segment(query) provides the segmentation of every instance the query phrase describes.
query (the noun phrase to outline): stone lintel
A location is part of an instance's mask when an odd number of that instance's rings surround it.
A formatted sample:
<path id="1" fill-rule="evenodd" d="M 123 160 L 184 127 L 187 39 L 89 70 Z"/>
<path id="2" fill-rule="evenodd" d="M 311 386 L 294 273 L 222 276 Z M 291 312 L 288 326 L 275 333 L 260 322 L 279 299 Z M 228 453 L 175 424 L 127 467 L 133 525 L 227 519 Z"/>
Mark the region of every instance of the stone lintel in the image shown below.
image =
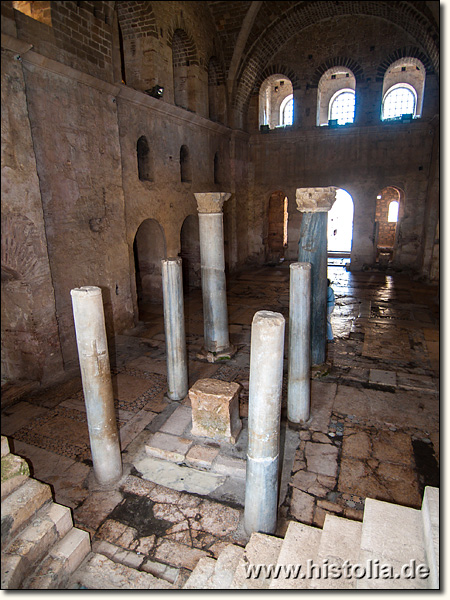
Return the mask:
<path id="1" fill-rule="evenodd" d="M 221 213 L 223 208 L 223 203 L 231 197 L 231 193 L 225 192 L 213 192 L 209 193 L 196 193 L 194 194 L 197 201 L 197 205 L 198 213 L 202 214 L 207 213 Z"/>
<path id="2" fill-rule="evenodd" d="M 325 187 L 323 188 L 298 188 L 296 191 L 296 197 L 297 209 L 301 212 L 328 212 L 331 208 L 335 200 L 336 196 L 337 187 Z"/>
<path id="3" fill-rule="evenodd" d="M 192 435 L 209 438 L 214 440 L 225 441 L 234 444 L 242 428 L 242 424 L 239 415 L 239 395 L 240 385 L 234 382 L 229 382 L 213 379 L 199 379 L 189 391 L 192 410 Z"/>

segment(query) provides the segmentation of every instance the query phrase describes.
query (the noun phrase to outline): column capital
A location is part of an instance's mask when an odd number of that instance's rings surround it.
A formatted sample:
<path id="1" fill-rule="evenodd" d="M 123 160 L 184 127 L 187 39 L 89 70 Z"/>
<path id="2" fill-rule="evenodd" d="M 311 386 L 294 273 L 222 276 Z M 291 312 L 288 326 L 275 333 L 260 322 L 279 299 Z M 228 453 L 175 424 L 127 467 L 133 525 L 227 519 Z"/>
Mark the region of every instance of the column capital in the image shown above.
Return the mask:
<path id="1" fill-rule="evenodd" d="M 312 213 L 321 212 L 328 212 L 331 208 L 335 200 L 336 196 L 337 187 L 320 187 L 316 188 L 298 188 L 296 191 L 296 197 L 297 209 L 301 212 L 308 212 Z"/>
<path id="2" fill-rule="evenodd" d="M 231 193 L 225 192 L 213 192 L 209 193 L 194 193 L 197 203 L 197 207 L 198 213 L 221 213 L 223 208 L 223 203 L 231 197 Z"/>

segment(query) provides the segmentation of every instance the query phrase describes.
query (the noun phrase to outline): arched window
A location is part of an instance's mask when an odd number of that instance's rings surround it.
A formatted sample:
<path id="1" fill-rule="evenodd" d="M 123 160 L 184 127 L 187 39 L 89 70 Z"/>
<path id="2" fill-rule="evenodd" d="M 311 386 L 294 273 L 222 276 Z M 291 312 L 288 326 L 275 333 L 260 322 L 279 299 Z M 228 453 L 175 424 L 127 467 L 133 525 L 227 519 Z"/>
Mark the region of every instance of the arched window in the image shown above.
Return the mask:
<path id="1" fill-rule="evenodd" d="M 142 181 L 151 181 L 152 177 L 150 159 L 150 153 L 149 146 L 147 140 L 145 136 L 141 136 L 137 142 L 137 151 L 138 173 L 139 179 Z"/>
<path id="2" fill-rule="evenodd" d="M 347 123 L 353 123 L 355 111 L 355 92 L 349 88 L 340 90 L 334 94 L 330 101 L 329 110 L 329 120 L 336 120 L 339 125 L 343 125 Z"/>
<path id="3" fill-rule="evenodd" d="M 293 88 L 291 80 L 281 74 L 274 74 L 266 78 L 260 87 L 259 98 L 259 126 L 267 126 L 271 129 L 283 126 L 292 125 L 293 113 Z"/>
<path id="4" fill-rule="evenodd" d="M 214 183 L 218 185 L 221 181 L 220 169 L 219 156 L 217 151 L 214 156 Z"/>
<path id="5" fill-rule="evenodd" d="M 317 107 L 317 117 L 316 124 L 319 126 L 325 126 L 329 124 L 329 120 L 337 120 L 338 124 L 342 124 L 354 121 L 356 79 L 353 73 L 348 67 L 340 66 L 336 66 L 328 69 L 321 77 L 318 84 Z"/>
<path id="6" fill-rule="evenodd" d="M 384 75 L 382 93 L 383 100 L 381 110 L 381 120 L 395 119 L 399 120 L 404 115 L 412 115 L 412 118 L 418 118 L 422 115 L 422 110 L 426 70 L 423 64 L 419 59 L 411 57 L 405 57 L 394 62 L 389 66 Z"/>
<path id="7" fill-rule="evenodd" d="M 293 110 L 294 106 L 293 95 L 291 94 L 284 99 L 281 104 L 280 109 L 280 122 L 281 126 L 289 126 L 293 124 Z"/>
<path id="8" fill-rule="evenodd" d="M 193 108 L 193 96 L 194 86 L 192 68 L 192 59 L 195 54 L 195 49 L 192 45 L 186 32 L 180 29 L 176 29 L 173 35 L 172 42 L 172 60 L 174 87 L 174 99 L 175 105 L 186 109 Z"/>
<path id="9" fill-rule="evenodd" d="M 410 115 L 414 116 L 416 111 L 416 105 L 417 95 L 413 87 L 407 84 L 396 84 L 389 89 L 385 95 L 383 102 L 382 113 L 382 120 L 401 118 L 404 115 Z"/>
<path id="10" fill-rule="evenodd" d="M 180 149 L 180 172 L 181 182 L 192 182 L 191 169 L 190 158 L 189 151 L 187 146 L 183 145 Z"/>
<path id="11" fill-rule="evenodd" d="M 397 223 L 398 221 L 399 204 L 397 201 L 393 201 L 389 203 L 388 216 L 388 222 L 391 223 Z"/>

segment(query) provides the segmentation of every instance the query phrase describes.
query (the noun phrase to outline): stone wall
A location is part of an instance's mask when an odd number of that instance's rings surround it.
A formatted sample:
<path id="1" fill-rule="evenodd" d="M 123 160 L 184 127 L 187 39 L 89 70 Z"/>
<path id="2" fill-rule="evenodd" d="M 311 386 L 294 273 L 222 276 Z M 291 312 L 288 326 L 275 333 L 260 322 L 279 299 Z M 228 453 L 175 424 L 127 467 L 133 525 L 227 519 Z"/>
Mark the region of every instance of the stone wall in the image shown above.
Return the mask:
<path id="1" fill-rule="evenodd" d="M 148 292 L 150 299 L 161 302 L 160 259 L 182 254 L 181 231 L 186 219 L 197 219 L 195 192 L 232 192 L 224 207 L 225 258 L 228 273 L 251 263 L 263 264 L 267 257 L 269 200 L 274 191 L 288 198 L 288 245 L 284 258 L 296 259 L 301 217 L 295 206 L 295 190 L 300 187 L 342 187 L 351 194 L 355 205 L 352 265 L 356 270 L 374 262 L 376 253 L 375 226 L 376 197 L 384 187 L 394 186 L 404 194 L 395 255 L 395 265 L 438 278 L 439 145 L 438 140 L 438 80 L 430 61 L 424 63 L 427 70 L 422 118 L 411 123 L 380 123 L 381 70 L 399 48 L 411 48 L 415 40 L 400 27 L 377 17 L 341 17 L 312 24 L 298 33 L 293 24 L 289 43 L 260 54 L 268 59 L 261 69 L 261 81 L 284 66 L 294 88 L 296 111 L 294 127 L 259 133 L 259 89 L 253 89 L 248 110 L 248 130 L 226 126 L 234 120 L 230 78 L 239 71 L 221 27 L 227 25 L 232 40 L 235 30 L 226 3 L 171 2 L 50 2 L 50 18 L 43 22 L 14 9 L 12 2 L 2 2 L 2 274 L 5 377 L 47 380 L 62 369 L 78 368 L 70 289 L 90 284 L 102 287 L 109 340 L 139 320 L 138 292 Z M 331 55 L 341 57 L 356 76 L 357 123 L 337 129 L 316 126 L 317 85 Z M 197 239 L 184 246 L 194 265 L 189 276 L 198 286 Z M 138 140 L 146 137 L 145 172 L 138 170 Z M 181 179 L 180 148 L 188 149 L 189 177 Z M 246 43 L 248 53 L 263 33 L 257 20 Z M 154 244 L 136 242 L 138 231 L 159 232 Z M 157 84 L 165 88 L 162 98 L 153 98 L 145 91 Z M 172 61 L 173 39 L 184 47 L 178 61 Z M 186 94 L 186 109 L 176 105 L 175 89 Z M 214 96 L 214 119 L 210 119 L 211 85 L 221 92 Z M 267 18 L 271 3 L 265 3 L 260 16 Z M 247 3 L 229 3 L 241 11 Z"/>

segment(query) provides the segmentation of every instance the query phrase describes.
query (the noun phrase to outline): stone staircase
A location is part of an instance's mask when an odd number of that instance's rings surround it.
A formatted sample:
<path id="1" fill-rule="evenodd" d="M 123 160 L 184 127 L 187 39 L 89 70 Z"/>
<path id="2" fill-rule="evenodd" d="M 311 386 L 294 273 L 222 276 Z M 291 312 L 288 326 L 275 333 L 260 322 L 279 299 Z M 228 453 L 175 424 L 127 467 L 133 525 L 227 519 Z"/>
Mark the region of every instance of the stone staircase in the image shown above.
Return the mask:
<path id="1" fill-rule="evenodd" d="M 284 538 L 258 533 L 252 534 L 245 548 L 230 544 L 223 549 L 217 559 L 202 557 L 181 589 L 439 589 L 439 492 L 438 488 L 426 487 L 422 507 L 418 510 L 371 499 L 366 499 L 363 523 L 327 514 L 322 529 L 290 521 Z M 74 527 L 70 509 L 53 502 L 50 487 L 31 478 L 27 462 L 10 453 L 7 438 L 1 437 L 2 476 L 2 508 L 1 531 L 2 554 L 1 589 L 180 589 L 180 584 L 170 582 L 92 550 L 88 533 Z M 419 576 L 426 568 L 430 575 L 425 578 Z"/>
<path id="2" fill-rule="evenodd" d="M 284 539 L 259 533 L 253 533 L 245 548 L 229 544 L 220 554 L 216 560 L 202 557 L 182 589 L 270 589 L 439 589 L 439 489 L 426 487 L 422 507 L 418 510 L 371 499 L 366 499 L 363 523 L 327 514 L 322 529 L 295 522 L 289 523 Z M 249 570 L 253 566 L 253 576 L 249 576 Z M 256 570 L 260 564 L 264 566 L 261 570 Z M 428 572 L 429 576 L 421 577 Z"/>
<path id="3" fill-rule="evenodd" d="M 1 543 L 2 553 L 1 588 L 10 590 L 17 589 L 64 589 L 71 575 L 79 566 L 91 549 L 89 534 L 74 527 L 70 509 L 53 502 L 51 490 L 49 486 L 31 478 L 28 466 L 25 460 L 10 453 L 7 437 L 1 436 L 1 447 L 2 501 L 1 512 Z"/>

